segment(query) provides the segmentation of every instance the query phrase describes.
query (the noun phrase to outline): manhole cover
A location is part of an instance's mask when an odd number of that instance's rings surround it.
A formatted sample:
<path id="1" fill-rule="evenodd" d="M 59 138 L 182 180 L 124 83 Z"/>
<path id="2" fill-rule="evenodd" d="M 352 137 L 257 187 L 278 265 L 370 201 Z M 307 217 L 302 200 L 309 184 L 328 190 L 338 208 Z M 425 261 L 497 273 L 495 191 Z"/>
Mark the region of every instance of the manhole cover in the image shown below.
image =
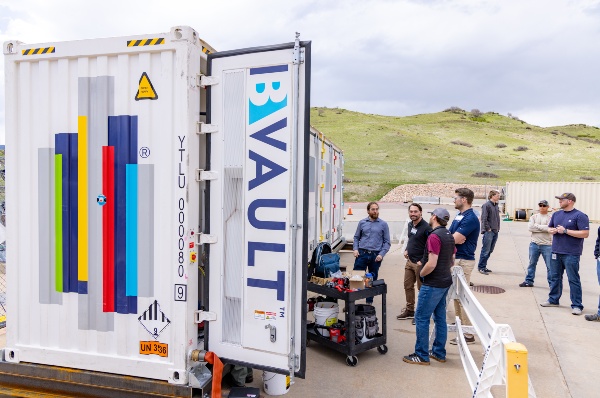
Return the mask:
<path id="1" fill-rule="evenodd" d="M 489 294 L 498 294 L 503 293 L 506 291 L 505 290 L 499 287 L 483 285 L 477 285 L 475 286 L 471 286 L 471 290 L 475 292 Z"/>

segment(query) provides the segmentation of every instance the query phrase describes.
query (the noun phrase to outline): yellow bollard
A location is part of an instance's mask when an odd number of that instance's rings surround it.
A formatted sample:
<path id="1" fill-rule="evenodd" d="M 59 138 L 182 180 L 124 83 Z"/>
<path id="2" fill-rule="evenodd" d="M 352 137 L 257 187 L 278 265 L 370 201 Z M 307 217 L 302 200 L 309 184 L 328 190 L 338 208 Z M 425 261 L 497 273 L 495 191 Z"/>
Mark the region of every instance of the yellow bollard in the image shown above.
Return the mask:
<path id="1" fill-rule="evenodd" d="M 504 345 L 507 369 L 506 370 L 506 398 L 528 398 L 528 352 L 525 346 L 519 343 L 512 342 Z"/>

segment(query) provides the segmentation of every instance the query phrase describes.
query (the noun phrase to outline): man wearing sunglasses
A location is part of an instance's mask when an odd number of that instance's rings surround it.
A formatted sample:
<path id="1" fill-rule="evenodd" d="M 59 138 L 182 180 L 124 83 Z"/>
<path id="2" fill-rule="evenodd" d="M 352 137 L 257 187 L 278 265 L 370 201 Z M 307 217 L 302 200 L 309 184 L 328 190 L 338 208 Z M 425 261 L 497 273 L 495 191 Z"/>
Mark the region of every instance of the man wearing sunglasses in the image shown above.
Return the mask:
<path id="1" fill-rule="evenodd" d="M 528 229 L 531 233 L 531 240 L 529 248 L 529 263 L 526 276 L 525 281 L 518 285 L 521 287 L 533 287 L 537 263 L 541 254 L 547 269 L 547 280 L 550 287 L 551 283 L 551 273 L 550 269 L 552 250 L 552 236 L 548 231 L 549 227 L 550 215 L 548 214 L 549 204 L 547 200 L 541 200 L 538 205 L 540 211 L 530 217 Z"/>
<path id="2" fill-rule="evenodd" d="M 570 290 L 571 307 L 573 315 L 581 315 L 583 309 L 582 298 L 582 291 L 579 273 L 579 263 L 583 248 L 583 240 L 589 236 L 589 219 L 586 214 L 574 208 L 576 197 L 571 193 L 565 193 L 556 197 L 559 201 L 561 210 L 554 213 L 549 223 L 549 233 L 553 235 L 551 263 L 551 283 L 549 296 L 547 301 L 539 305 L 543 307 L 558 307 L 563 285 L 563 274 L 566 269 Z"/>

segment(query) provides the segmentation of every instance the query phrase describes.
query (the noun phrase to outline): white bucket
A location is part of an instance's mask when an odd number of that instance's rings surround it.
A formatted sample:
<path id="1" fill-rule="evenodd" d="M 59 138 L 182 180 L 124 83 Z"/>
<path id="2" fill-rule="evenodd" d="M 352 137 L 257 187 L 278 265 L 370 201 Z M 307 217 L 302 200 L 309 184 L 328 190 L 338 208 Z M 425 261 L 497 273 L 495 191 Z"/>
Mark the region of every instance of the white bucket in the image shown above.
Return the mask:
<path id="1" fill-rule="evenodd" d="M 339 307 L 337 303 L 331 302 L 320 302 L 315 304 L 313 313 L 315 318 L 316 325 L 326 326 L 330 326 L 338 322 Z M 329 337 L 329 330 L 317 328 L 316 331 L 324 337 Z"/>
<path id="2" fill-rule="evenodd" d="M 286 394 L 290 388 L 290 375 L 283 375 L 266 371 L 263 371 L 263 388 L 265 392 L 269 395 L 273 396 L 282 395 Z"/>

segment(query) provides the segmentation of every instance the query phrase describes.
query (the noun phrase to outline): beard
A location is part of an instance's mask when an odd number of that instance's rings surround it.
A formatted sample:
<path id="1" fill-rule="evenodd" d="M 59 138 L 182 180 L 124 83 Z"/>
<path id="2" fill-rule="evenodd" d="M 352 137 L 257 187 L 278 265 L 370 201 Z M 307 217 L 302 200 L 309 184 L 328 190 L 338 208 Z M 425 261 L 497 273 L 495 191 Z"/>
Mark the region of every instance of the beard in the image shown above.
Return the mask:
<path id="1" fill-rule="evenodd" d="M 428 222 L 429 226 L 433 228 L 433 224 L 432 221 L 430 221 Z"/>

